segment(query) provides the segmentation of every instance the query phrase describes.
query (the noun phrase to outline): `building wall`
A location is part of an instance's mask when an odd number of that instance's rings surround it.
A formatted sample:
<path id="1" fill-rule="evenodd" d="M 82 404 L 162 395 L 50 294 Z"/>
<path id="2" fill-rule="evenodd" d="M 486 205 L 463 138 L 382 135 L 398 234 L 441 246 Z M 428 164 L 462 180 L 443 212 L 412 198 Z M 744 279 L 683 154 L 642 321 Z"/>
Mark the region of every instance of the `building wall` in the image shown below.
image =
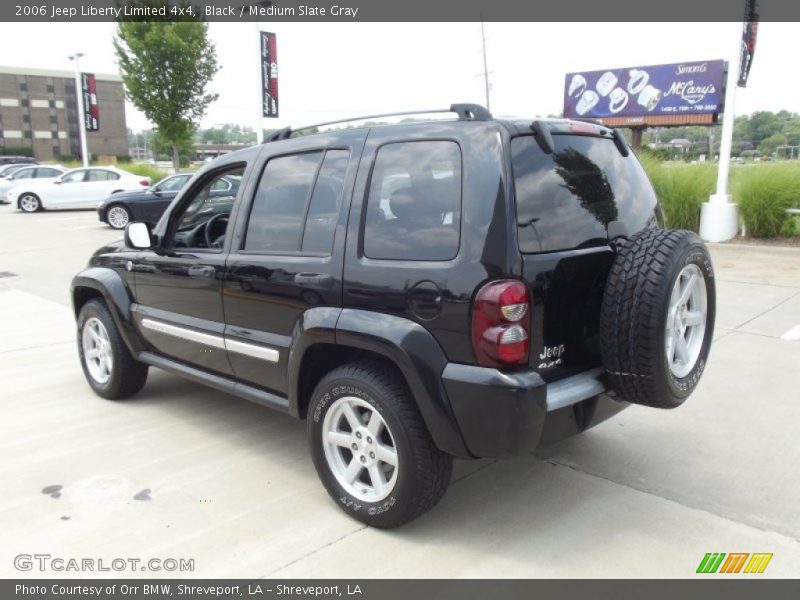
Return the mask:
<path id="1" fill-rule="evenodd" d="M 35 157 L 40 160 L 49 160 L 71 155 L 80 156 L 80 145 L 74 75 L 68 72 L 9 68 L 0 67 L 0 148 L 32 148 Z M 88 152 L 94 157 L 101 155 L 128 156 L 128 149 L 123 86 L 119 76 L 96 75 L 100 126 L 100 131 L 87 133 Z"/>

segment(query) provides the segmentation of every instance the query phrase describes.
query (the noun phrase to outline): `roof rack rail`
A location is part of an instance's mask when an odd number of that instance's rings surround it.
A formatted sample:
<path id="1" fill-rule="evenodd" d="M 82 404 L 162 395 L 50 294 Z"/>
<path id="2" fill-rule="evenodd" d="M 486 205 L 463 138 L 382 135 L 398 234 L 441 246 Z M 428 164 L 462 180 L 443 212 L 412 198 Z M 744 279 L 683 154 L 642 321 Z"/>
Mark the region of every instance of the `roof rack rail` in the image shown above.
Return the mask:
<path id="1" fill-rule="evenodd" d="M 451 104 L 448 109 L 440 109 L 409 111 L 368 115 L 336 120 L 304 126 L 294 129 L 288 127 L 275 131 L 265 139 L 265 143 L 288 139 L 296 132 L 337 124 L 389 117 L 452 112 L 457 113 L 459 120 L 480 121 L 489 121 L 493 118 L 490 112 L 484 107 L 478 104 L 462 103 Z"/>

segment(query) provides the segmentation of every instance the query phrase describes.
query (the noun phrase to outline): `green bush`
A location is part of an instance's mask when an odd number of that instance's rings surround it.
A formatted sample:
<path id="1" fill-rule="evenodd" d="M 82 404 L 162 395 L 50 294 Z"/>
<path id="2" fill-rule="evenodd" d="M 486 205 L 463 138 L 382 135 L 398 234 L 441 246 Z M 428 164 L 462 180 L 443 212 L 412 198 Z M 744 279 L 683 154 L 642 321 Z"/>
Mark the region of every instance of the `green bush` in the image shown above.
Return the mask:
<path id="1" fill-rule="evenodd" d="M 22 156 L 34 157 L 33 148 L 25 146 L 21 147 L 9 146 L 0 147 L 0 155 Z"/>
<path id="2" fill-rule="evenodd" d="M 741 217 L 750 236 L 767 238 L 782 235 L 794 235 L 796 230 L 794 218 L 786 212 L 786 208 L 800 207 L 800 164 L 786 162 L 776 164 L 752 166 L 742 170 L 734 179 L 732 189 L 735 200 L 739 205 Z"/>
<path id="3" fill-rule="evenodd" d="M 639 157 L 652 182 L 662 207 L 667 227 L 677 229 L 689 229 L 698 232 L 700 208 L 701 204 L 707 201 L 715 189 L 717 169 L 715 164 L 706 163 L 690 164 L 663 162 L 648 154 L 644 154 Z"/>
<path id="4" fill-rule="evenodd" d="M 168 175 L 166 171 L 160 169 L 154 165 L 145 163 L 119 163 L 117 167 L 139 176 L 151 178 L 151 183 L 154 184 Z"/>

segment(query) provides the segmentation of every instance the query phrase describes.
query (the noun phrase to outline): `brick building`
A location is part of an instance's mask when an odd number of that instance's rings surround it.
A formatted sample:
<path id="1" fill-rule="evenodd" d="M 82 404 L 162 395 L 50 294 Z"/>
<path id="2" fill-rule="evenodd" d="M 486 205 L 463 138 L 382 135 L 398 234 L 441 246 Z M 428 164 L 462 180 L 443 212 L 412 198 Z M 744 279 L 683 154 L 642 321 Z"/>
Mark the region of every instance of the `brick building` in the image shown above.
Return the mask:
<path id="1" fill-rule="evenodd" d="M 77 101 L 75 91 L 74 72 L 64 71 L 0 67 L 0 147 L 7 153 L 16 153 L 14 149 L 31 148 L 35 157 L 40 160 L 48 160 L 80 155 L 80 141 L 78 127 Z M 128 147 L 123 88 L 120 76 L 96 74 L 100 129 L 96 132 L 87 132 L 88 152 L 93 156 L 105 155 L 128 156 Z"/>

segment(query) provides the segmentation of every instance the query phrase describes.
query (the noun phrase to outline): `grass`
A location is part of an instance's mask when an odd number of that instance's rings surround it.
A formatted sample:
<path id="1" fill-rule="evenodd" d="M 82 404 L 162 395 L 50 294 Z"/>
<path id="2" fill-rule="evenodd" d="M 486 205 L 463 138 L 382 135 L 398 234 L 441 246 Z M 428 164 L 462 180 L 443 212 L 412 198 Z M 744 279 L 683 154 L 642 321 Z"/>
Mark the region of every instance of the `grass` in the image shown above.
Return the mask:
<path id="1" fill-rule="evenodd" d="M 667 228 L 698 230 L 701 204 L 707 201 L 715 189 L 717 172 L 716 165 L 707 163 L 690 164 L 662 162 L 644 153 L 640 159 L 652 182 L 662 206 Z"/>
<path id="2" fill-rule="evenodd" d="M 771 163 L 757 163 L 732 166 L 729 187 L 734 200 L 739 206 L 741 220 L 750 236 L 761 238 L 786 237 L 800 234 L 797 219 L 786 213 L 786 208 L 800 208 L 800 161 L 783 161 Z M 699 163 L 693 164 L 662 162 L 645 152 L 639 157 L 652 182 L 661 203 L 667 227 L 698 231 L 701 204 L 707 201 L 716 188 L 717 165 L 713 163 Z"/>
<path id="3" fill-rule="evenodd" d="M 749 235 L 760 238 L 769 238 L 781 236 L 788 237 L 797 234 L 796 220 L 785 211 L 789 208 L 800 208 L 800 164 L 796 160 L 739 168 L 733 179 L 731 188 L 735 201 L 739 204 L 740 216 Z"/>

